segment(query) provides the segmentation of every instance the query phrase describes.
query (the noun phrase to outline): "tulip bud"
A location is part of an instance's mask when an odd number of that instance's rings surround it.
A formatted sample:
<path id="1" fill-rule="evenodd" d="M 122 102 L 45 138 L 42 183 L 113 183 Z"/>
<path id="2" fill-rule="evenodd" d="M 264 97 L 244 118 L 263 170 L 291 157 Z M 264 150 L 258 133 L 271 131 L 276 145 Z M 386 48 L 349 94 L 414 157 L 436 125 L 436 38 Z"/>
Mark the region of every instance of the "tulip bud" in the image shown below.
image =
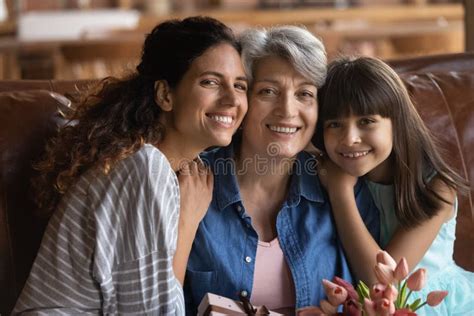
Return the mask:
<path id="1" fill-rule="evenodd" d="M 367 298 L 364 298 L 364 307 L 365 315 L 370 316 L 376 316 L 376 306 L 375 302 Z"/>
<path id="2" fill-rule="evenodd" d="M 392 315 L 395 311 L 395 307 L 393 301 L 391 301 L 385 298 L 383 298 L 379 301 L 378 302 L 377 307 L 377 311 L 378 311 L 380 316 L 387 316 Z"/>
<path id="3" fill-rule="evenodd" d="M 412 274 L 408 277 L 407 282 L 407 286 L 410 290 L 414 291 L 418 291 L 422 289 L 424 287 L 426 280 L 426 270 L 422 268 L 418 269 Z"/>
<path id="4" fill-rule="evenodd" d="M 448 291 L 433 291 L 429 293 L 427 297 L 427 304 L 430 306 L 436 306 L 440 304 L 448 294 Z"/>
<path id="5" fill-rule="evenodd" d="M 392 283 L 394 279 L 393 273 L 393 269 L 391 269 L 388 265 L 381 263 L 377 263 L 374 269 L 375 275 L 378 281 L 383 284 L 387 285 Z"/>
<path id="6" fill-rule="evenodd" d="M 370 291 L 370 297 L 375 301 L 377 301 L 384 297 L 384 292 L 387 286 L 382 284 L 376 283 L 378 284 L 373 285 Z"/>
<path id="7" fill-rule="evenodd" d="M 346 289 L 349 298 L 353 299 L 357 301 L 359 298 L 358 294 L 357 293 L 352 284 L 336 276 L 333 278 L 333 282 L 338 285 Z"/>
<path id="8" fill-rule="evenodd" d="M 386 251 L 381 250 L 377 253 L 376 258 L 377 263 L 382 263 L 390 267 L 391 270 L 394 270 L 396 266 L 397 265 L 395 261 Z"/>
<path id="9" fill-rule="evenodd" d="M 398 295 L 398 291 L 393 285 L 389 284 L 386 288 L 384 292 L 383 293 L 384 298 L 388 299 L 388 300 L 392 301 L 396 300 L 396 299 Z"/>
<path id="10" fill-rule="evenodd" d="M 394 271 L 394 278 L 399 282 L 406 278 L 409 272 L 408 265 L 406 259 L 403 257 L 402 257 L 396 267 Z"/>
<path id="11" fill-rule="evenodd" d="M 351 299 L 348 299 L 344 304 L 344 315 L 351 316 L 362 316 L 362 307 L 361 307 L 360 303 L 355 300 Z"/>
<path id="12" fill-rule="evenodd" d="M 324 278 L 322 282 L 327 296 L 330 303 L 335 306 L 338 306 L 343 303 L 346 299 L 348 295 L 346 289 L 332 282 L 325 279 Z"/>

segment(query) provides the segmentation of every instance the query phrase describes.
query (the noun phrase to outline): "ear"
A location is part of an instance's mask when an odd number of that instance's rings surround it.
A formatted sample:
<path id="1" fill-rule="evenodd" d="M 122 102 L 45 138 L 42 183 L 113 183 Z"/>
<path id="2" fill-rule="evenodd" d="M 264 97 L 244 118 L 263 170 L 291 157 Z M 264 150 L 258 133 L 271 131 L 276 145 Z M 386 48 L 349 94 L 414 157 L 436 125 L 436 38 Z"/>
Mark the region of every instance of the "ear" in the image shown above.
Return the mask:
<path id="1" fill-rule="evenodd" d="M 172 110 L 173 108 L 173 104 L 172 99 L 171 90 L 166 80 L 160 80 L 156 81 L 154 86 L 155 94 L 155 101 L 156 103 L 163 111 L 168 112 Z"/>

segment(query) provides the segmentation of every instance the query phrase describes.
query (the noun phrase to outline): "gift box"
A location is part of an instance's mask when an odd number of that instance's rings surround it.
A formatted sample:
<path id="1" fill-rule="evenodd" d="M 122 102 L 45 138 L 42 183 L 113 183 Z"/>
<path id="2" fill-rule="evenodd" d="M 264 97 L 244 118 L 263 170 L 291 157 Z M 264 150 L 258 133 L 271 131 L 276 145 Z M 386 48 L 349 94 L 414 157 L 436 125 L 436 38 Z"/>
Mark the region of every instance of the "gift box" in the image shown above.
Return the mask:
<path id="1" fill-rule="evenodd" d="M 201 302 L 198 307 L 198 316 L 210 316 L 233 315 L 285 315 L 270 311 L 264 306 L 253 306 L 247 301 L 241 302 L 230 299 L 225 297 L 210 293 L 207 293 L 203 298 Z"/>

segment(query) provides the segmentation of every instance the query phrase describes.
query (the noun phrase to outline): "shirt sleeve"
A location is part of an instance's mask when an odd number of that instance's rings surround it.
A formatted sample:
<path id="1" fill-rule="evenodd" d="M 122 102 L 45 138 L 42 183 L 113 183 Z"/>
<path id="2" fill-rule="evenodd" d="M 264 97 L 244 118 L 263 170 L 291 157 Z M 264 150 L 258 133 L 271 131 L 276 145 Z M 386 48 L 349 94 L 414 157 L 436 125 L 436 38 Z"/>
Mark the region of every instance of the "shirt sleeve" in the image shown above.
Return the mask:
<path id="1" fill-rule="evenodd" d="M 55 216 L 49 225 L 47 236 L 43 241 L 38 257 L 45 256 L 49 260 L 36 260 L 29 278 L 17 304 L 14 312 L 27 311 L 34 313 L 65 314 L 90 313 L 94 314 L 147 313 L 182 315 L 184 311 L 181 287 L 173 275 L 172 260 L 176 246 L 179 203 L 179 191 L 177 180 L 166 159 L 158 150 L 147 146 L 118 164 L 107 176 L 89 173 L 82 189 L 87 195 L 81 199 L 71 195 L 66 199 L 62 216 Z"/>

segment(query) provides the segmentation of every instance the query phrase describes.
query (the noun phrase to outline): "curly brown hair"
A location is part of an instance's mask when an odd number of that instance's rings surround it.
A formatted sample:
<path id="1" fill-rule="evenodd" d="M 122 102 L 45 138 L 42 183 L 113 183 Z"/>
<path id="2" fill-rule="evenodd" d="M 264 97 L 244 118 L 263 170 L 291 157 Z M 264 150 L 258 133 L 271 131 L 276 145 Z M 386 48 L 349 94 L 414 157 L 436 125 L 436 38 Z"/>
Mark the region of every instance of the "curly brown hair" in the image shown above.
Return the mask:
<path id="1" fill-rule="evenodd" d="M 157 144 L 164 138 L 165 129 L 160 120 L 162 110 L 155 102 L 155 81 L 166 80 L 171 89 L 175 88 L 194 60 L 212 46 L 225 42 L 233 46 L 240 53 L 240 48 L 230 28 L 215 19 L 204 17 L 192 17 L 182 20 L 170 20 L 157 25 L 145 39 L 141 60 L 136 72 L 122 79 L 109 77 L 102 80 L 77 102 L 70 114 L 65 115 L 67 122 L 59 131 L 56 137 L 52 138 L 47 145 L 45 157 L 34 166 L 41 173 L 33 182 L 33 188 L 41 217 L 50 217 L 62 196 L 86 170 L 93 168 L 107 174 L 116 163 L 137 151 L 146 143 Z"/>

